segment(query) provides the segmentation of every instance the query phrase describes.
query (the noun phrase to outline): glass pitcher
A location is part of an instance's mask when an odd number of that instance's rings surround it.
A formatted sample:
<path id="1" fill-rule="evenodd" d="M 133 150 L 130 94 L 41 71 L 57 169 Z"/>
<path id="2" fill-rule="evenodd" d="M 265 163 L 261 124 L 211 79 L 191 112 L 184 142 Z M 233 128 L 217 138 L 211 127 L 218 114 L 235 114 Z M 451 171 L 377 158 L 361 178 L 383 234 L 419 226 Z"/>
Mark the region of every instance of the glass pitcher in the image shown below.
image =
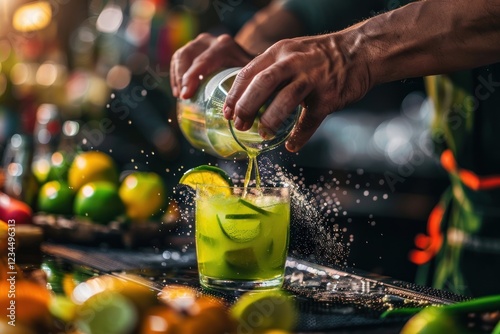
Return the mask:
<path id="1" fill-rule="evenodd" d="M 291 115 L 286 119 L 273 137 L 264 139 L 258 134 L 259 124 L 259 116 L 264 112 L 270 101 L 260 108 L 258 115 L 252 127 L 247 131 L 240 131 L 233 127 L 233 122 L 225 119 L 222 111 L 224 102 L 237 74 L 241 68 L 230 68 L 221 71 L 203 81 L 195 95 L 191 99 L 183 100 L 178 98 L 177 107 L 177 116 L 181 131 L 185 137 L 194 147 L 217 157 L 228 159 L 239 159 L 248 157 L 249 153 L 256 155 L 275 148 L 286 140 L 297 120 L 300 110 L 300 106 L 296 107 Z"/>

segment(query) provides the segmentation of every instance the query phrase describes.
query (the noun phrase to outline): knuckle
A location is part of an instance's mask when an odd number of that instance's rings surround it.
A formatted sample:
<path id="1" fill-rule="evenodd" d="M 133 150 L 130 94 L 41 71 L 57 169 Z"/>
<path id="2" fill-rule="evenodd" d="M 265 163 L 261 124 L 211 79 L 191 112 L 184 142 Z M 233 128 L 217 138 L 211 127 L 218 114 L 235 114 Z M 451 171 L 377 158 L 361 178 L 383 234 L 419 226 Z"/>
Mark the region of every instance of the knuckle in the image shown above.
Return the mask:
<path id="1" fill-rule="evenodd" d="M 230 108 L 234 108 L 236 102 L 236 98 L 233 93 L 229 93 L 226 98 L 225 101 L 226 105 L 232 107 Z"/>
<path id="2" fill-rule="evenodd" d="M 224 44 L 228 44 L 232 42 L 232 37 L 228 34 L 223 34 L 218 37 L 217 38 L 217 42 L 224 45 Z"/>
<path id="3" fill-rule="evenodd" d="M 239 100 L 236 104 L 236 110 L 238 110 L 238 116 L 244 120 L 248 120 L 252 117 L 252 113 L 250 109 L 244 103 L 240 101 Z"/>
<path id="4" fill-rule="evenodd" d="M 275 85 L 276 77 L 271 71 L 266 70 L 261 72 L 255 76 L 255 81 L 259 86 L 266 87 L 271 87 Z"/>
<path id="5" fill-rule="evenodd" d="M 206 32 L 202 32 L 204 33 L 201 33 L 196 37 L 194 41 L 203 41 L 209 39 L 213 37 L 212 35 Z"/>
<path id="6" fill-rule="evenodd" d="M 288 39 L 282 39 L 280 40 L 274 44 L 274 48 L 279 49 L 280 49 L 287 45 L 288 43 Z"/>
<path id="7" fill-rule="evenodd" d="M 271 46 L 268 50 L 273 53 L 277 53 L 275 54 L 281 53 L 286 50 L 287 50 L 290 44 L 290 39 L 281 39 Z"/>
<path id="8" fill-rule="evenodd" d="M 252 64 L 248 64 L 248 65 L 242 68 L 239 72 L 236 78 L 237 81 L 243 80 L 244 81 L 248 80 L 248 79 L 252 78 L 253 72 L 253 68 Z"/>

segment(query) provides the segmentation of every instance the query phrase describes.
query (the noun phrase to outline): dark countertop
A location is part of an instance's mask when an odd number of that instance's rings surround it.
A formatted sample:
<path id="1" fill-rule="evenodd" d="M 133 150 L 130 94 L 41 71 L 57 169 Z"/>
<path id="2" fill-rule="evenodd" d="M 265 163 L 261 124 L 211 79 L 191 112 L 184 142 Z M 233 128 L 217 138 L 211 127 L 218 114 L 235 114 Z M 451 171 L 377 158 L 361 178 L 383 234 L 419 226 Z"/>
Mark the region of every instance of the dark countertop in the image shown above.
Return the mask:
<path id="1" fill-rule="evenodd" d="M 392 279 L 358 271 L 352 268 L 332 268 L 289 257 L 287 263 L 284 288 L 296 296 L 299 313 L 297 333 L 398 333 L 410 316 L 400 316 L 381 319 L 380 315 L 389 308 L 413 307 L 434 304 L 447 304 L 463 300 L 465 297 Z M 161 250 L 131 250 L 55 244 L 46 243 L 41 247 L 46 257 L 59 259 L 76 266 L 84 266 L 100 273 L 114 274 L 125 278 L 128 273 L 138 274 L 149 279 L 153 288 L 159 291 L 167 284 L 188 284 L 208 294 L 215 294 L 231 302 L 236 300 L 237 296 L 223 292 L 206 291 L 199 286 L 194 249 L 175 250 L 171 249 Z"/>

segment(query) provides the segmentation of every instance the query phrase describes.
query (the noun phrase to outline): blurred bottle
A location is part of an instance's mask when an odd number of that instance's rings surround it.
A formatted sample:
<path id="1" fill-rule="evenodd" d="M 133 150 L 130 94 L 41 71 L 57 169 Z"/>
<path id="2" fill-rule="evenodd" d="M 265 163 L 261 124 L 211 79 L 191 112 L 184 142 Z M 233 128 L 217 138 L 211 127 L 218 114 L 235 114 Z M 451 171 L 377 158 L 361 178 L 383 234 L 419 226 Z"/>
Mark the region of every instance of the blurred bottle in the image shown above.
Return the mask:
<path id="1" fill-rule="evenodd" d="M 74 156 L 78 152 L 82 150 L 79 144 L 80 124 L 79 122 L 72 120 L 65 120 L 62 125 L 62 131 L 60 139 L 58 148 L 57 150 L 62 153 L 70 156 Z"/>
<path id="2" fill-rule="evenodd" d="M 59 109 L 56 105 L 50 104 L 42 104 L 37 108 L 36 121 L 33 134 L 33 152 L 32 171 L 39 183 L 44 183 L 46 180 L 49 173 L 51 164 L 50 160 L 52 155 L 56 150 L 58 146 L 61 132 L 61 121 Z"/>
<path id="3" fill-rule="evenodd" d="M 10 196 L 20 200 L 33 207 L 38 189 L 38 184 L 31 170 L 32 156 L 32 140 L 31 136 L 18 134 L 14 134 L 10 139 L 7 145 L 3 159 L 4 178 L 5 177 L 3 188 L 3 191 Z"/>

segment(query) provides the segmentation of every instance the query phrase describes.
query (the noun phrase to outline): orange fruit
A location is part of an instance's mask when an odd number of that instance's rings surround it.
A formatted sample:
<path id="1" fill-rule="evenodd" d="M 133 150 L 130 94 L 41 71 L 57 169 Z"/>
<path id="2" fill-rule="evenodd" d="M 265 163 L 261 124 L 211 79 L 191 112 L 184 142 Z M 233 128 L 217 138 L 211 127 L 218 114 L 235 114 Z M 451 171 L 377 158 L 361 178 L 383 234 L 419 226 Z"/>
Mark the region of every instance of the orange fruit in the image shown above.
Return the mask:
<path id="1" fill-rule="evenodd" d="M 20 280 L 18 277 L 11 280 L 7 280 L 0 281 L 0 312 L 3 319 L 9 319 L 9 316 L 13 314 L 17 322 L 32 326 L 42 325 L 46 325 L 50 319 L 49 306 L 51 295 L 49 291 L 43 286 L 27 280 Z"/>
<path id="2" fill-rule="evenodd" d="M 172 284 L 164 287 L 158 296 L 160 302 L 162 302 L 167 305 L 180 312 L 186 311 L 195 304 L 198 294 L 197 290 L 191 287 L 183 285 Z"/>
<path id="3" fill-rule="evenodd" d="M 124 178 L 119 188 L 119 194 L 126 207 L 126 213 L 129 218 L 134 221 L 143 221 L 149 219 L 160 211 L 166 204 L 166 190 L 163 181 L 159 175 L 153 172 L 133 172 Z"/>
<path id="4" fill-rule="evenodd" d="M 191 316 L 183 322 L 182 331 L 183 334 L 195 334 L 199 333 L 210 334 L 217 334 L 234 332 L 233 331 L 235 324 L 233 320 L 230 316 L 223 302 L 213 297 L 201 296 L 203 297 L 198 298 L 188 311 Z"/>
<path id="5" fill-rule="evenodd" d="M 1 220 L 0 221 L 0 254 L 4 254 L 6 251 L 8 247 L 8 224 L 5 222 Z"/>
<path id="6" fill-rule="evenodd" d="M 184 319 L 182 315 L 173 309 L 164 305 L 152 306 L 148 311 L 147 311 L 142 323 L 141 330 L 140 334 L 184 334 L 181 330 L 180 326 Z"/>
<path id="7" fill-rule="evenodd" d="M 78 154 L 74 159 L 68 171 L 68 183 L 70 187 L 76 191 L 82 187 L 86 183 L 98 181 L 106 181 L 118 184 L 118 171 L 114 161 L 110 156 L 102 152 L 96 151 L 89 151 Z"/>

